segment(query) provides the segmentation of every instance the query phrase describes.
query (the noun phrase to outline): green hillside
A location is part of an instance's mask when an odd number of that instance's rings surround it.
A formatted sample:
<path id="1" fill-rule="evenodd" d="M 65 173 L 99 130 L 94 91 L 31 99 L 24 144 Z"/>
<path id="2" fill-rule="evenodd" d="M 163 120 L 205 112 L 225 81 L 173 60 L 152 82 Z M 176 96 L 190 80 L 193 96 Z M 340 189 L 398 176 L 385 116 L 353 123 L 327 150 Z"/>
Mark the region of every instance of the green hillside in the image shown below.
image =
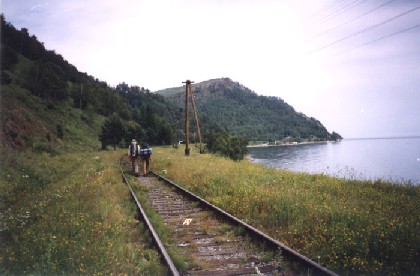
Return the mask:
<path id="1" fill-rule="evenodd" d="M 149 245 L 143 234 L 143 225 L 134 219 L 136 211 L 127 195 L 126 187 L 121 182 L 120 172 L 117 161 L 126 150 L 97 150 L 123 146 L 134 136 L 139 140 L 150 140 L 155 144 L 170 143 L 171 133 L 169 113 L 172 107 L 164 101 L 162 96 L 156 95 L 143 88 L 121 84 L 114 88 L 95 78 L 79 71 L 61 56 L 53 51 L 45 49 L 43 44 L 25 28 L 18 30 L 8 23 L 1 15 L 0 155 L 0 275 L 49 275 L 53 274 L 72 275 L 86 274 L 90 275 L 115 274 L 144 275 L 165 275 L 165 269 L 160 263 L 158 252 Z"/>
<path id="2" fill-rule="evenodd" d="M 227 78 L 221 78 L 193 84 L 193 90 L 197 106 L 200 116 L 204 120 L 209 119 L 228 131 L 233 134 L 245 137 L 251 140 L 280 140 L 289 137 L 297 141 L 306 140 L 327 140 L 334 139 L 324 126 L 319 121 L 314 118 L 308 117 L 301 113 L 296 112 L 293 107 L 284 102 L 281 98 L 273 97 L 260 96 L 242 85 Z M 181 106 L 184 104 L 184 100 L 185 88 L 180 87 L 161 90 L 156 92 L 162 95 L 176 105 Z"/>
<path id="3" fill-rule="evenodd" d="M 1 113 L 1 145 L 7 148 L 22 150 L 34 148 L 48 150 L 59 150 L 63 147 L 69 147 L 75 149 L 104 149 L 108 146 L 124 146 L 134 137 L 141 141 L 147 141 L 152 145 L 171 144 L 173 135 L 173 115 L 175 107 L 164 100 L 162 96 L 152 93 L 147 89 L 122 83 L 114 87 L 87 74 L 80 72 L 60 55 L 54 51 L 45 49 L 44 45 L 25 28 L 18 30 L 8 23 L 1 15 Z"/>

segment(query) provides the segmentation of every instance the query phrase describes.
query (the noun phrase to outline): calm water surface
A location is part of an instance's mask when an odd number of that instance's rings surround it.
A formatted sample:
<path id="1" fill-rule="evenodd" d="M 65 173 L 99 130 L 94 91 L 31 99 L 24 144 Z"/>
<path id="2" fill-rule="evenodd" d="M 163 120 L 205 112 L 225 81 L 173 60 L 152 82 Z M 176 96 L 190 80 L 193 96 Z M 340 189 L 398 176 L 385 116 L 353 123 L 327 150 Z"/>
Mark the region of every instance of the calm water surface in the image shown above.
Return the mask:
<path id="1" fill-rule="evenodd" d="M 252 161 L 258 163 L 271 167 L 288 169 L 293 171 L 313 173 L 323 173 L 334 176 L 351 179 L 368 179 L 372 180 L 379 179 L 389 180 L 399 182 L 404 182 L 411 181 L 412 184 L 420 185 L 420 137 L 415 138 L 370 139 L 349 139 L 334 143 L 332 142 L 317 144 L 300 145 L 271 147 L 249 148 L 249 156 Z"/>

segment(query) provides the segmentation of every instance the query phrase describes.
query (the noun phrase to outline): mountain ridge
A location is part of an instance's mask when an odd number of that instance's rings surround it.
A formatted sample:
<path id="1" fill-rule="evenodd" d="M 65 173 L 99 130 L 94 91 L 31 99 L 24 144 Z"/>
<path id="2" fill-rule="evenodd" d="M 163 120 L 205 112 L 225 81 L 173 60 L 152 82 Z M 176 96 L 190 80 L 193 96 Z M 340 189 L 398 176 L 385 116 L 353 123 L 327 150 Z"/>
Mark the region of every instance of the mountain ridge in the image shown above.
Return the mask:
<path id="1" fill-rule="evenodd" d="M 258 95 L 258 94 L 245 86 L 228 78 L 218 78 L 192 84 L 193 92 L 200 118 L 208 118 L 233 134 L 246 137 L 251 140 L 280 140 L 288 138 L 296 141 L 309 140 L 313 141 L 332 140 L 336 139 L 334 135 L 328 132 L 321 122 L 314 118 L 306 116 L 302 113 L 296 112 L 294 108 L 279 97 Z M 167 100 L 180 107 L 185 106 L 185 86 L 157 90 L 153 93 L 162 94 Z"/>

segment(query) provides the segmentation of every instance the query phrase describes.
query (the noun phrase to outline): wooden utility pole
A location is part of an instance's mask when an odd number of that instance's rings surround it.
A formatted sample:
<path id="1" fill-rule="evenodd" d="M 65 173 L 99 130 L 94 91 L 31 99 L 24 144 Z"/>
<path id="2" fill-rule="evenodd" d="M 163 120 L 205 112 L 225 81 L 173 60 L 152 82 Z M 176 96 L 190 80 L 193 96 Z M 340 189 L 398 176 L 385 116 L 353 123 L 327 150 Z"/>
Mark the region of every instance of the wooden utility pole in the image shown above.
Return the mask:
<path id="1" fill-rule="evenodd" d="M 204 153 L 204 150 L 202 146 L 202 142 L 200 129 L 199 124 L 198 118 L 197 111 L 195 103 L 193 91 L 191 90 L 190 89 L 192 104 L 193 106 L 195 119 L 197 132 L 198 134 L 200 145 L 200 150 L 199 148 L 200 154 Z"/>
<path id="2" fill-rule="evenodd" d="M 189 104 L 188 98 L 188 94 L 191 93 L 191 83 L 194 83 L 189 80 L 182 82 L 186 84 L 185 101 L 185 120 L 186 118 L 185 125 L 185 139 L 186 137 L 185 145 L 186 143 L 185 154 L 187 156 L 189 156 L 190 152 L 189 143 L 189 128 L 188 109 L 188 102 Z"/>

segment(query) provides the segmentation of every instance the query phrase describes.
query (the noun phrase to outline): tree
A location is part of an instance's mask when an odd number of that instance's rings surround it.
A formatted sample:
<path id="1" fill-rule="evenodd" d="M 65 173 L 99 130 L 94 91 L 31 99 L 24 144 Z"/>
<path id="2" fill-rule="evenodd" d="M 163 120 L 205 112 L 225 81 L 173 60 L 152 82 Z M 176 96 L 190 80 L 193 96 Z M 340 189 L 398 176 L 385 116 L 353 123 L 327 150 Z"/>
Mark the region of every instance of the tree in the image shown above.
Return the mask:
<path id="1" fill-rule="evenodd" d="M 125 125 L 126 133 L 124 137 L 125 137 L 125 141 L 130 141 L 133 139 L 137 139 L 135 140 L 141 141 L 145 139 L 146 133 L 144 129 L 137 123 L 134 121 L 127 121 Z"/>
<path id="2" fill-rule="evenodd" d="M 70 95 L 67 89 L 67 84 L 64 72 L 63 72 L 62 68 L 51 62 L 39 61 L 32 66 L 27 73 L 27 77 L 25 87 L 30 90 L 33 95 L 41 97 L 45 99 L 52 100 L 66 100 Z"/>
<path id="3" fill-rule="evenodd" d="M 232 137 L 230 138 L 230 142 L 229 157 L 234 160 L 242 160 L 246 154 L 247 152 L 247 146 L 249 141 L 247 138 L 239 137 L 235 136 L 237 137 Z"/>
<path id="4" fill-rule="evenodd" d="M 167 145 L 170 144 L 172 139 L 173 133 L 172 129 L 170 125 L 167 121 L 161 119 L 157 127 L 158 129 L 156 139 L 157 144 Z"/>
<path id="5" fill-rule="evenodd" d="M 99 135 L 99 141 L 100 139 L 102 145 L 102 149 L 106 149 L 106 146 L 111 145 L 116 149 L 116 147 L 124 137 L 126 133 L 126 129 L 120 117 L 115 113 L 113 113 L 110 117 L 106 119 L 103 125 L 102 124 L 101 132 Z"/>
<path id="6" fill-rule="evenodd" d="M 1 70 L 7 70 L 9 69 L 18 62 L 18 59 L 16 51 L 7 46 L 3 46 L 2 48 L 1 46 Z"/>
<path id="7" fill-rule="evenodd" d="M 341 135 L 333 131 L 330 137 L 331 140 L 336 141 L 341 140 L 343 139 Z"/>
<path id="8" fill-rule="evenodd" d="M 230 136 L 228 132 L 222 129 L 216 132 L 211 133 L 207 142 L 207 147 L 210 152 L 217 153 L 230 158 L 235 161 L 243 159 L 247 152 L 248 139 L 243 137 L 235 136 Z"/>
<path id="9" fill-rule="evenodd" d="M 61 124 L 57 124 L 56 126 L 57 136 L 59 139 L 63 139 L 64 137 L 64 133 L 63 126 Z"/>

